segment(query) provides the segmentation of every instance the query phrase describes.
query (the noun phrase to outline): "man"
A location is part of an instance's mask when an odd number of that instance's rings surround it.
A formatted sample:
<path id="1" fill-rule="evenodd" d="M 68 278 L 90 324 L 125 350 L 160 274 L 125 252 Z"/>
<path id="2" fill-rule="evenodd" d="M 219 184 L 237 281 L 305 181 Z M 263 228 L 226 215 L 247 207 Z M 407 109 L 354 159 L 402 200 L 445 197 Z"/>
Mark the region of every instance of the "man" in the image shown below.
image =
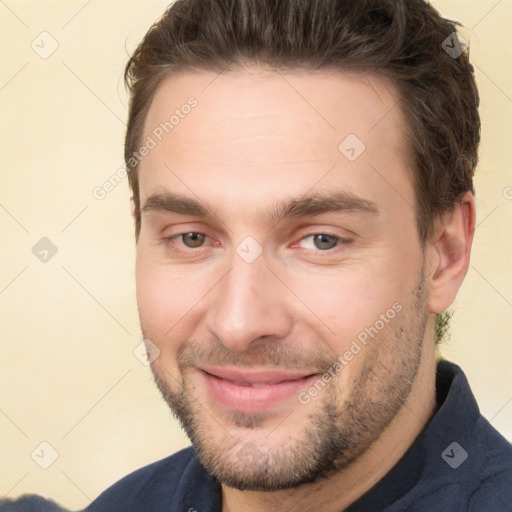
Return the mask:
<path id="1" fill-rule="evenodd" d="M 125 155 L 132 191 L 137 243 L 137 296 L 142 327 L 156 383 L 194 446 L 127 476 L 96 499 L 86 511 L 391 511 L 512 511 L 512 447 L 480 414 L 463 373 L 455 364 L 436 360 L 436 337 L 468 269 L 475 224 L 475 206 L 472 182 L 479 140 L 478 95 L 467 53 L 455 35 L 455 27 L 422 0 L 333 1 L 329 0 L 177 0 L 148 33 L 128 63 L 126 74 L 131 96 Z"/>

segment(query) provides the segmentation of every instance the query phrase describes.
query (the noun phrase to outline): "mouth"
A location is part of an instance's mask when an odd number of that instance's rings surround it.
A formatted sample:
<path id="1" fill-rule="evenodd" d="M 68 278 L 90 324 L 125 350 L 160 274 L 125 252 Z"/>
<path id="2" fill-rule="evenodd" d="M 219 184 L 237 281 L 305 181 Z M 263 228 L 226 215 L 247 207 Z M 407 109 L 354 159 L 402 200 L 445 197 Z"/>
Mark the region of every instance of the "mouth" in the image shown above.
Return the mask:
<path id="1" fill-rule="evenodd" d="M 310 385 L 312 381 L 318 378 L 319 373 L 314 371 L 294 371 L 254 369 L 250 368 L 245 369 L 221 367 L 205 367 L 197 369 L 206 389 L 207 395 L 211 400 L 222 408 L 233 412 L 250 413 L 263 413 L 277 408 L 292 398 L 296 398 L 300 391 Z"/>

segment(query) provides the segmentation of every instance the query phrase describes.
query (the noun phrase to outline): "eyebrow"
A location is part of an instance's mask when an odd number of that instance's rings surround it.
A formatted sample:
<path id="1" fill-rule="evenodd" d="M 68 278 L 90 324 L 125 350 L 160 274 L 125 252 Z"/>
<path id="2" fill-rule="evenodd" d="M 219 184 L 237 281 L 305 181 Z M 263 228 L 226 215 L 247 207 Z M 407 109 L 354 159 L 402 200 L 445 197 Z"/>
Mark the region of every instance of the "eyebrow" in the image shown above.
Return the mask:
<path id="1" fill-rule="evenodd" d="M 149 196 L 142 209 L 143 212 L 164 212 L 188 215 L 199 217 L 211 217 L 215 216 L 212 210 L 198 201 L 184 196 L 166 192 L 167 193 L 155 193 Z"/>
<path id="2" fill-rule="evenodd" d="M 286 201 L 278 202 L 265 212 L 271 223 L 278 223 L 287 218 L 297 218 L 313 216 L 318 216 L 322 214 L 336 212 L 359 213 L 378 215 L 379 211 L 375 203 L 347 192 L 336 192 L 332 193 L 308 195 Z M 184 196 L 168 192 L 163 193 L 156 193 L 149 196 L 142 209 L 143 212 L 156 212 L 173 213 L 203 218 L 209 218 L 218 217 L 212 208 L 200 201 Z"/>
<path id="3" fill-rule="evenodd" d="M 312 216 L 316 216 L 327 213 L 339 212 L 356 213 L 364 213 L 378 216 L 379 212 L 376 203 L 347 192 L 332 192 L 334 193 L 322 194 L 308 195 L 285 202 L 277 203 L 268 213 L 269 218 L 276 224 L 287 218 L 296 218 Z"/>

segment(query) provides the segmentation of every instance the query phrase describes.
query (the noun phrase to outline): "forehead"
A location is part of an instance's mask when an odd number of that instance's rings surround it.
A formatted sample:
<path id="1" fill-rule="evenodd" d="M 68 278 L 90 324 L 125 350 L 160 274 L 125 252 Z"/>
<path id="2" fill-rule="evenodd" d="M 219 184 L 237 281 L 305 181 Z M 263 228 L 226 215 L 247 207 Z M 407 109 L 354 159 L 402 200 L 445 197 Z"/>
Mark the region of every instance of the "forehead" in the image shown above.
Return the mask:
<path id="1" fill-rule="evenodd" d="M 249 68 L 220 73 L 205 71 L 185 71 L 167 78 L 158 87 L 147 116 L 142 140 L 152 139 L 156 144 L 139 165 L 141 200 L 162 187 L 176 187 L 185 192 L 189 183 L 203 194 L 228 196 L 244 190 L 245 194 L 264 197 L 300 194 L 317 181 L 320 187 L 331 187 L 337 184 L 349 191 L 366 186 L 370 194 L 376 194 L 383 184 L 382 175 L 402 195 L 412 197 L 406 145 L 404 141 L 404 118 L 397 104 L 397 91 L 390 81 L 378 75 L 332 71 L 283 71 L 258 68 Z M 327 172 L 335 166 L 335 172 Z"/>

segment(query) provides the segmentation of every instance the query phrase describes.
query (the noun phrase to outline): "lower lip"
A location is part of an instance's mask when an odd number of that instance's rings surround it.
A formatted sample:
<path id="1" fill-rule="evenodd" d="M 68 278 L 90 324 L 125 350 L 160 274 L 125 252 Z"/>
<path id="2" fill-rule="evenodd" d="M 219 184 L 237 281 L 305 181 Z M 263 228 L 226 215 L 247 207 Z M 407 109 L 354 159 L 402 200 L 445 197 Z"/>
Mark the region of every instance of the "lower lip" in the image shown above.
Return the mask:
<path id="1" fill-rule="evenodd" d="M 203 371 L 199 371 L 205 381 L 208 393 L 211 398 L 222 407 L 235 412 L 248 413 L 259 413 L 266 412 L 282 404 L 282 402 L 293 397 L 297 397 L 300 391 L 306 388 L 313 381 L 318 378 L 318 375 L 311 375 L 305 378 L 272 384 L 261 387 L 243 386 L 234 384 L 234 383 L 211 375 Z"/>

